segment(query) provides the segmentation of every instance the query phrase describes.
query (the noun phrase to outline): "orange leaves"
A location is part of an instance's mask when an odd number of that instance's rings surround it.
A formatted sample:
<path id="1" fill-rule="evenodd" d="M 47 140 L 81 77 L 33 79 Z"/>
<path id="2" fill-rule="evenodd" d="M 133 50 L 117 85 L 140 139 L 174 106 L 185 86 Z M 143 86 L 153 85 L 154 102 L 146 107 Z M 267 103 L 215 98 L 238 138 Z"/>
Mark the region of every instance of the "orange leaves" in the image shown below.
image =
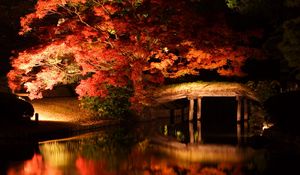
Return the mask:
<path id="1" fill-rule="evenodd" d="M 37 74 L 36 75 L 36 81 L 44 82 L 43 83 L 44 88 L 42 89 L 48 90 L 52 90 L 55 85 L 59 82 L 63 82 L 63 80 L 64 76 L 65 76 L 63 72 L 58 69 L 51 69 L 47 68 L 49 69 L 45 69 Z"/>
<path id="2" fill-rule="evenodd" d="M 22 28 L 20 32 L 18 33 L 21 34 L 21 35 L 27 32 L 31 31 L 31 29 L 30 24 L 36 19 L 41 19 L 45 17 L 50 11 L 56 11 L 58 7 L 58 5 L 64 5 L 67 3 L 63 0 L 64 1 L 60 0 L 39 0 L 35 6 L 36 11 L 25 16 L 26 17 L 21 17 L 21 19 L 20 23 Z"/>
<path id="3" fill-rule="evenodd" d="M 69 47 L 63 42 L 54 42 L 49 45 L 36 49 L 29 49 L 25 51 L 19 53 L 18 57 L 12 60 L 12 67 L 15 69 L 10 71 L 8 75 L 10 87 L 11 89 L 16 90 L 21 88 L 25 88 L 30 94 L 30 98 L 42 98 L 42 90 L 52 89 L 56 85 L 61 83 L 65 83 L 66 77 L 76 76 L 79 70 L 78 66 L 74 65 L 74 61 L 73 54 L 79 49 L 75 47 Z M 68 65 L 73 64 L 73 67 Z"/>
<path id="4" fill-rule="evenodd" d="M 32 30 L 32 27 L 31 29 L 30 25 L 33 20 L 33 19 L 37 18 L 36 14 L 32 13 L 33 14 L 28 14 L 27 16 L 23 17 L 20 18 L 20 24 L 22 28 L 19 33 L 19 35 L 22 35 Z"/>
<path id="5" fill-rule="evenodd" d="M 109 4 L 104 4 L 106 5 L 96 6 L 93 8 L 95 16 L 103 17 L 104 20 L 108 20 L 112 18 L 109 17 L 114 14 L 116 12 L 117 12 L 118 9 L 115 7 Z"/>
<path id="6" fill-rule="evenodd" d="M 30 27 L 31 23 L 35 20 L 40 20 L 44 18 L 46 16 L 50 14 L 53 14 L 58 13 L 57 11 L 59 7 L 64 7 L 68 5 L 66 4 L 74 4 L 72 5 L 85 4 L 86 2 L 86 0 L 38 0 L 35 6 L 35 12 L 30 13 L 23 17 L 22 16 L 20 21 L 21 27 L 21 29 L 19 33 L 20 34 L 22 35 L 30 31 L 31 31 L 32 28 Z"/>
<path id="7" fill-rule="evenodd" d="M 17 69 L 15 70 L 11 70 L 7 75 L 8 81 L 9 79 L 8 84 L 9 88 L 13 91 L 16 91 L 21 89 L 20 85 L 20 81 L 21 83 L 22 81 L 23 76 L 22 78 L 23 71 L 21 70 Z"/>
<path id="8" fill-rule="evenodd" d="M 188 52 L 183 56 L 178 56 L 171 53 L 164 53 L 160 51 L 155 56 L 156 61 L 150 63 L 149 69 L 151 73 L 159 71 L 166 77 L 171 78 L 175 78 L 186 75 L 198 75 L 200 70 L 217 70 L 218 73 L 223 76 L 242 76 L 241 67 L 245 61 L 245 57 L 242 53 L 242 51 L 233 51 L 232 49 L 228 48 L 225 49 L 223 48 L 212 50 L 202 50 L 194 48 L 189 48 Z M 191 46 L 191 43 L 188 44 Z"/>
<path id="9" fill-rule="evenodd" d="M 215 58 L 214 60 L 212 56 L 210 53 L 205 52 L 202 50 L 197 50 L 193 48 L 192 47 L 186 55 L 187 61 L 188 61 L 191 63 L 187 66 L 191 69 L 212 69 L 216 68 L 220 66 L 219 63 L 220 65 L 219 61 L 218 64 Z"/>
<path id="10" fill-rule="evenodd" d="M 48 69 L 43 69 L 42 71 L 38 73 L 30 80 L 25 81 L 24 86 L 24 87 L 28 93 L 30 91 L 29 98 L 33 99 L 38 98 L 42 98 L 42 94 L 43 90 L 52 90 L 54 86 L 60 82 L 63 82 L 64 77 L 65 77 L 64 73 L 58 70 Z"/>
<path id="11" fill-rule="evenodd" d="M 91 40 L 96 37 L 97 37 L 99 33 L 93 29 L 86 27 L 84 27 L 82 31 L 81 29 L 81 34 L 85 37 L 83 38 L 89 39 L 87 40 L 91 43 L 92 41 Z"/>
<path id="12" fill-rule="evenodd" d="M 96 73 L 92 75 L 93 76 L 84 80 L 81 80 L 80 84 L 76 89 L 76 93 L 77 93 L 82 96 L 99 97 L 105 97 L 108 93 L 108 92 L 104 83 L 103 85 L 103 80 L 107 79 L 106 78 L 105 74 L 102 73 L 104 72 L 96 72 Z"/>
<path id="13" fill-rule="evenodd" d="M 100 6 L 97 6 L 93 8 L 95 16 L 103 17 L 105 21 L 106 20 L 109 20 L 110 19 L 110 15 L 108 11 L 105 11 L 105 8 Z"/>
<path id="14" fill-rule="evenodd" d="M 66 0 L 67 2 L 76 4 L 81 3 L 83 4 L 87 2 L 87 0 Z"/>
<path id="15" fill-rule="evenodd" d="M 142 1 L 138 0 L 126 1 L 93 1 L 79 0 L 38 0 L 35 7 L 36 11 L 21 18 L 22 34 L 29 31 L 33 28 L 36 36 L 39 36 L 40 43 L 37 47 L 23 51 L 12 62 L 13 70 L 8 74 L 10 87 L 17 90 L 26 83 L 28 91 L 37 96 L 39 92 L 62 83 L 70 83 L 66 80 L 77 76 L 78 80 L 85 77 L 77 88 L 77 93 L 81 96 L 94 96 L 105 97 L 107 93 L 106 85 L 131 87 L 134 91 L 131 101 L 139 106 L 146 101 L 147 89 L 159 85 L 164 82 L 164 78 L 176 78 L 186 75 L 198 75 L 203 70 L 208 70 L 216 72 L 223 76 L 244 76 L 241 68 L 248 57 L 259 55 L 256 49 L 251 48 L 246 45 L 249 41 L 249 35 L 259 36 L 259 31 L 244 33 L 235 31 L 227 25 L 224 15 L 216 14 L 202 14 L 192 1 L 182 1 L 175 3 L 169 0 L 160 0 Z M 53 21 L 44 21 L 49 19 L 45 16 L 55 14 Z"/>

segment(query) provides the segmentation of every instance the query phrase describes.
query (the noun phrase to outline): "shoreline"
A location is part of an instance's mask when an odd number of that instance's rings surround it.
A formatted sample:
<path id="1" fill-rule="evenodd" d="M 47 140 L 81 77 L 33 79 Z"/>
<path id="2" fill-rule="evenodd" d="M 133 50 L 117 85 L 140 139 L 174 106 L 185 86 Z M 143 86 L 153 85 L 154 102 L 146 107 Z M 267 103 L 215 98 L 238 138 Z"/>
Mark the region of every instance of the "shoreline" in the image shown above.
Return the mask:
<path id="1" fill-rule="evenodd" d="M 91 124 L 86 124 L 84 125 L 77 122 L 71 122 L 49 121 L 34 121 L 12 122 L 0 123 L 0 144 L 7 144 L 7 142 L 17 142 L 30 141 L 39 142 L 56 139 L 59 139 L 76 135 L 111 126 L 120 124 L 120 121 L 116 120 L 100 120 Z"/>

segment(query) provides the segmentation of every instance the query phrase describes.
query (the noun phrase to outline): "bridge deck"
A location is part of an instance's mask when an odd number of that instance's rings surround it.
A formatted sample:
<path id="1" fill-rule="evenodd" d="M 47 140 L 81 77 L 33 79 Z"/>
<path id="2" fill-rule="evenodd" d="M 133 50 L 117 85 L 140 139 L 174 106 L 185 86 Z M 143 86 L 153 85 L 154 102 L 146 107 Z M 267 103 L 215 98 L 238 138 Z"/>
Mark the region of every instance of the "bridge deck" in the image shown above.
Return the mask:
<path id="1" fill-rule="evenodd" d="M 155 90 L 150 94 L 153 100 L 151 105 L 154 106 L 174 101 L 180 99 L 188 98 L 190 102 L 189 105 L 189 120 L 193 120 L 194 109 L 195 103 L 197 106 L 197 119 L 200 120 L 201 116 L 201 102 L 202 104 L 201 97 L 236 97 L 237 103 L 237 120 L 238 122 L 242 120 L 248 120 L 248 100 L 259 101 L 258 97 L 256 95 L 251 89 L 244 85 L 239 83 L 223 82 L 193 82 L 191 83 L 185 83 L 173 85 L 165 86 Z M 194 102 L 196 98 L 196 103 Z"/>
<path id="2" fill-rule="evenodd" d="M 260 101 L 259 100 L 256 95 L 251 89 L 244 85 L 239 83 L 221 82 L 195 82 L 191 83 L 185 83 L 174 85 L 165 86 L 160 88 L 156 90 L 153 94 L 154 103 L 158 104 L 165 103 L 179 99 L 187 98 L 191 99 L 195 99 L 199 97 L 240 97 L 238 96 L 243 97 L 251 100 L 258 101 Z"/>

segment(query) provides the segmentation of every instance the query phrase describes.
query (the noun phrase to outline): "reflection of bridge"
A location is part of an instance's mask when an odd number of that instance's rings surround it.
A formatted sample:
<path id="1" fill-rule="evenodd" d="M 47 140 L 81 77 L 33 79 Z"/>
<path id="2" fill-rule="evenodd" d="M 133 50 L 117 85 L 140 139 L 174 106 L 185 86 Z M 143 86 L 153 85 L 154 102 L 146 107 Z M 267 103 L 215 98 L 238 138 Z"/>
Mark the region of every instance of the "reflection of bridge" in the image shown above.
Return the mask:
<path id="1" fill-rule="evenodd" d="M 191 122 L 189 122 L 189 126 L 190 142 L 189 144 L 182 143 L 175 139 L 169 137 L 165 137 L 157 135 L 151 139 L 151 143 L 154 144 L 152 148 L 162 152 L 168 155 L 177 159 L 186 160 L 193 162 L 233 162 L 239 163 L 247 161 L 252 160 L 255 152 L 252 148 L 234 145 L 226 144 L 201 144 L 201 125 L 200 121 L 197 121 L 197 138 L 195 138 L 194 130 Z"/>
<path id="2" fill-rule="evenodd" d="M 197 120 L 200 120 L 201 116 L 201 112 L 202 98 L 205 97 L 235 97 L 237 101 L 237 113 L 236 120 L 239 122 L 243 120 L 248 120 L 248 106 L 249 101 L 253 100 L 254 101 L 258 101 L 258 99 L 253 91 L 252 91 L 244 85 L 238 83 L 220 82 L 196 82 L 192 83 L 186 83 L 175 85 L 168 86 L 161 88 L 154 93 L 154 104 L 158 105 L 174 101 L 179 99 L 183 99 L 187 98 L 189 101 L 189 118 L 188 116 L 189 121 L 193 120 L 194 114 L 194 107 L 196 103 L 196 112 Z"/>
<path id="3" fill-rule="evenodd" d="M 198 119 L 196 125 L 196 126 L 192 123 L 194 122 L 189 122 L 189 128 L 188 126 L 189 134 L 189 144 L 192 145 L 194 144 L 197 145 L 201 144 L 202 146 L 203 140 L 203 136 L 202 132 L 201 123 Z M 236 143 L 237 145 L 241 145 L 247 143 L 247 139 L 249 132 L 248 123 L 246 122 L 242 124 L 244 125 L 238 124 L 236 126 L 236 133 L 231 133 L 235 135 L 233 135 L 229 136 L 236 139 Z M 225 133 L 219 133 L 221 135 Z"/>

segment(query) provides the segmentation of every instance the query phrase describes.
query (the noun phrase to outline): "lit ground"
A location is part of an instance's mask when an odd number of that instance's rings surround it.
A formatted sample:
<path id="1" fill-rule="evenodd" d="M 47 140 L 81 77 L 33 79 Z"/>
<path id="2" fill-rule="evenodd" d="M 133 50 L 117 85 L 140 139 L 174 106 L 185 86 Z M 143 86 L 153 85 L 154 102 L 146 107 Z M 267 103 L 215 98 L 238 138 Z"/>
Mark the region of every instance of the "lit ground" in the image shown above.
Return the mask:
<path id="1" fill-rule="evenodd" d="M 87 112 L 87 111 L 82 110 L 79 105 L 79 101 L 74 97 L 61 97 L 57 98 L 46 98 L 38 100 L 34 100 L 30 102 L 34 105 L 35 112 L 39 114 L 39 120 L 54 121 L 77 122 L 81 122 L 90 120 L 90 116 Z"/>
<path id="2" fill-rule="evenodd" d="M 17 138 L 28 139 L 35 139 L 40 141 L 45 140 L 60 138 L 70 136 L 77 133 L 88 131 L 92 129 L 96 129 L 101 127 L 118 123 L 118 121 L 108 120 L 97 120 L 90 115 L 79 107 L 79 102 L 76 98 L 70 97 L 61 97 L 57 98 L 46 98 L 39 100 L 35 100 L 31 101 L 35 109 L 35 112 L 39 114 L 39 122 L 34 121 L 12 122 L 4 123 L 0 123 L 0 145 L 7 142 L 7 139 L 17 141 L 20 139 L 14 140 Z"/>

